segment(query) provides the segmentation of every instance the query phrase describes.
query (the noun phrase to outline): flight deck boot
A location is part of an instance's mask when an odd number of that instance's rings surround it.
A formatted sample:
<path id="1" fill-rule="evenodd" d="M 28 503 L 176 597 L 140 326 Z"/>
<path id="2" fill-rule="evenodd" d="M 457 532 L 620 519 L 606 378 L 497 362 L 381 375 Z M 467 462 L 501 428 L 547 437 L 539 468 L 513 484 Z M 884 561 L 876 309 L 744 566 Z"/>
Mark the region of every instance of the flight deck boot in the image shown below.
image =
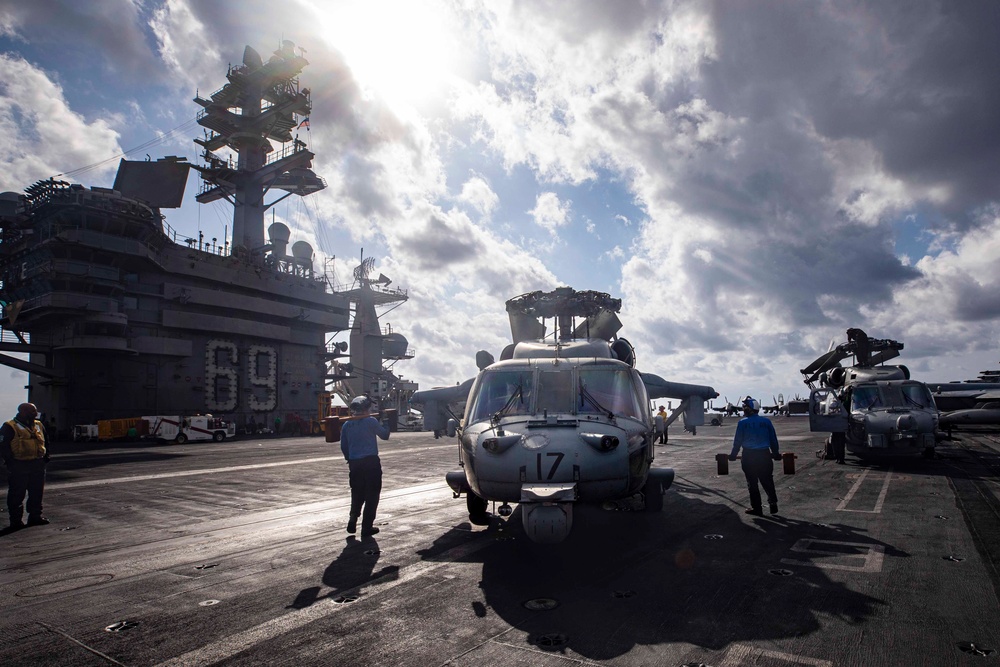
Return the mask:
<path id="1" fill-rule="evenodd" d="M 356 533 L 358 516 L 356 515 L 351 515 L 348 523 L 346 528 L 347 532 L 352 534 Z"/>

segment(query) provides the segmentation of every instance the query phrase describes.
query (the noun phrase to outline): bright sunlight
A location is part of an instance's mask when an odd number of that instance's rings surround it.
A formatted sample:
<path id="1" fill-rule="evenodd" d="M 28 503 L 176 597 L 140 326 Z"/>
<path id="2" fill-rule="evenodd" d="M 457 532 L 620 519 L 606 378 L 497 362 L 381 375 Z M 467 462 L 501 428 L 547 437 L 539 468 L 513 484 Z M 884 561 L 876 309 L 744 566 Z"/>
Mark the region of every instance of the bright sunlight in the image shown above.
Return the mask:
<path id="1" fill-rule="evenodd" d="M 332 47 L 342 52 L 362 87 L 398 109 L 402 105 L 418 107 L 435 100 L 444 92 L 460 58 L 453 32 L 453 17 L 440 2 L 415 2 L 411 0 L 352 0 L 339 3 L 324 12 L 322 33 L 330 42 Z"/>

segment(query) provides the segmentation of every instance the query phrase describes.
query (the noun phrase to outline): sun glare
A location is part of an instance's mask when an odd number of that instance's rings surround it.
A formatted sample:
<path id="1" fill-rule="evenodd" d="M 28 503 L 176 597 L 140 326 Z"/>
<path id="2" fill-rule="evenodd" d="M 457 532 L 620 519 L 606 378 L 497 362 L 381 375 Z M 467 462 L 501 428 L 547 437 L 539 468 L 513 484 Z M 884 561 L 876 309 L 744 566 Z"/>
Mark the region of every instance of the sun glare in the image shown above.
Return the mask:
<path id="1" fill-rule="evenodd" d="M 361 86 L 394 106 L 402 104 L 420 106 L 435 99 L 443 93 L 458 61 L 455 36 L 451 31 L 452 17 L 440 2 L 416 2 L 412 0 L 363 0 L 338 3 L 324 15 L 322 33 L 332 46 L 343 53 Z"/>

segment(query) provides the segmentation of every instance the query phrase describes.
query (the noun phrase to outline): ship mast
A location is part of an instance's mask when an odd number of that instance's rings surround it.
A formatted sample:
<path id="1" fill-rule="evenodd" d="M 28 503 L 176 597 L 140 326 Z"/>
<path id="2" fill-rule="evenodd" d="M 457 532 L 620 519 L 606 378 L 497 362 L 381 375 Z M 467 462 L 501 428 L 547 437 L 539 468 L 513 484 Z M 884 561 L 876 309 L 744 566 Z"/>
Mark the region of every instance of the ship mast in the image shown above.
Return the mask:
<path id="1" fill-rule="evenodd" d="M 297 116 L 307 117 L 311 109 L 310 89 L 299 89 L 297 76 L 308 63 L 296 50 L 292 42 L 286 40 L 265 64 L 257 52 L 248 45 L 245 49 L 242 66 L 230 67 L 227 77 L 230 82 L 206 99 L 197 97 L 193 100 L 204 108 L 196 121 L 208 130 L 204 139 L 194 140 L 205 148 L 203 156 L 207 166 L 197 166 L 205 183 L 196 198 L 200 204 L 225 199 L 234 205 L 232 246 L 233 254 L 261 262 L 265 251 L 264 216 L 267 209 L 292 194 L 303 196 L 325 189 L 327 183 L 310 169 L 314 155 L 293 131 L 298 127 Z M 226 146 L 236 154 L 236 161 L 224 159 L 214 152 Z M 269 203 L 264 202 L 265 194 L 273 188 L 287 193 Z M 277 152 L 272 141 L 283 144 Z"/>

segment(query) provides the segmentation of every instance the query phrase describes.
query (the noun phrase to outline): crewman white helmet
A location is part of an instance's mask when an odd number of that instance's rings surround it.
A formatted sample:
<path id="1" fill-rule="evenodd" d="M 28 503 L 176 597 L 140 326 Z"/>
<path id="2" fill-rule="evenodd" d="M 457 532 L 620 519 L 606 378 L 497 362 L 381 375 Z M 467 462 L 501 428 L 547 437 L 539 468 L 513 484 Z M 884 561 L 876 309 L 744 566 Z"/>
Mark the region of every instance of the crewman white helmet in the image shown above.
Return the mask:
<path id="1" fill-rule="evenodd" d="M 359 415 L 368 412 L 372 406 L 372 402 L 370 398 L 362 395 L 354 398 L 350 404 L 349 409 L 352 414 Z"/>
<path id="2" fill-rule="evenodd" d="M 742 406 L 744 410 L 756 413 L 760 411 L 760 402 L 754 399 L 748 395 L 743 401 Z"/>

